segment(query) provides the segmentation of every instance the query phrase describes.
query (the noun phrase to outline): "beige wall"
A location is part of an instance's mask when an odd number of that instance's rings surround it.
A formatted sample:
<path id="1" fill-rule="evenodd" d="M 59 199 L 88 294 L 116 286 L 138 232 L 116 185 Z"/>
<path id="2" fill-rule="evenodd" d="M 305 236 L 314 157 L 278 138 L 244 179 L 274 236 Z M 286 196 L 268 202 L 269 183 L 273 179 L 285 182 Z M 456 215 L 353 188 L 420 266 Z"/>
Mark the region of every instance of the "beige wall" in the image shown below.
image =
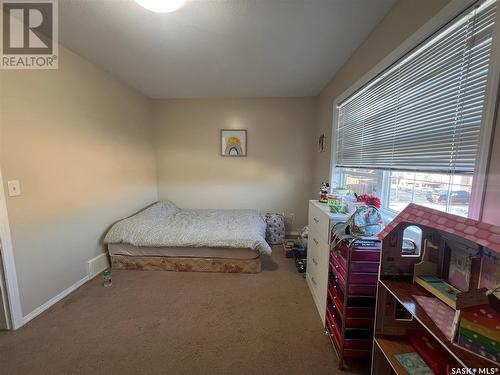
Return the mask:
<path id="1" fill-rule="evenodd" d="M 5 186 L 7 180 L 20 179 L 22 195 L 7 200 L 23 314 L 27 314 L 85 276 L 87 261 L 102 252 L 101 237 L 110 224 L 117 219 L 128 215 L 157 199 L 156 174 L 150 123 L 150 101 L 138 93 L 113 80 L 105 73 L 68 50 L 60 48 L 60 70 L 48 71 L 1 71 L 0 76 L 1 97 L 0 102 L 1 148 L 0 158 Z"/>
<path id="2" fill-rule="evenodd" d="M 315 141 L 310 138 L 315 126 L 315 100 L 311 98 L 271 98 L 261 99 L 158 100 L 154 102 L 153 113 L 157 154 L 160 198 L 169 199 L 181 207 L 202 208 L 254 208 L 264 211 L 276 211 L 295 214 L 294 228 L 305 226 L 313 155 L 315 151 Z M 248 130 L 248 156 L 242 158 L 220 157 L 219 132 L 221 128 L 240 128 Z"/>
<path id="3" fill-rule="evenodd" d="M 450 0 L 400 0 L 392 8 L 336 74 L 322 91 L 318 98 L 317 128 L 316 139 L 320 134 L 325 133 L 330 144 L 332 134 L 333 104 L 334 100 L 355 83 L 386 56 L 394 50 L 447 4 Z M 312 190 L 316 196 L 321 181 L 328 181 L 331 151 L 329 146 L 326 152 L 316 154 Z"/>

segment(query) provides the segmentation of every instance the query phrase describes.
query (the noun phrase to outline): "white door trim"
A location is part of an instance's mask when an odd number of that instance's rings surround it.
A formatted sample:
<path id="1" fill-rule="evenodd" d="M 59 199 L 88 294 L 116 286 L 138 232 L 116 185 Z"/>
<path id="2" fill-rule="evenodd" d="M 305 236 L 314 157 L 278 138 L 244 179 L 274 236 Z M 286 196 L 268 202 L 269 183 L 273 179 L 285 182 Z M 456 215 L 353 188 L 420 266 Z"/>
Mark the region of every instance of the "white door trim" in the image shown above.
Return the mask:
<path id="1" fill-rule="evenodd" d="M 23 325 L 23 318 L 15 264 L 14 259 L 14 255 L 12 243 L 6 203 L 6 198 L 1 170 L 0 167 L 0 229 L 1 251 L 4 268 L 4 272 L 8 302 L 8 308 L 10 312 L 10 318 L 11 328 L 16 329 Z"/>

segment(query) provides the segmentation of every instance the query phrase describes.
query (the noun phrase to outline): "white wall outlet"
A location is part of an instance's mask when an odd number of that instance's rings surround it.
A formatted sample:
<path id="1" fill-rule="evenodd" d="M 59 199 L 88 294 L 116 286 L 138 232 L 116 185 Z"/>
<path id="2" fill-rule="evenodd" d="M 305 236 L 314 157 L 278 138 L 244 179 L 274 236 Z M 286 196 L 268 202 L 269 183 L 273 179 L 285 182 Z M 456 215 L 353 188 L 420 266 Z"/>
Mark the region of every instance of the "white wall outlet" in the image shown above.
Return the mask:
<path id="1" fill-rule="evenodd" d="M 12 181 L 8 181 L 8 193 L 10 197 L 13 197 L 21 195 L 20 183 L 19 180 L 10 180 Z"/>

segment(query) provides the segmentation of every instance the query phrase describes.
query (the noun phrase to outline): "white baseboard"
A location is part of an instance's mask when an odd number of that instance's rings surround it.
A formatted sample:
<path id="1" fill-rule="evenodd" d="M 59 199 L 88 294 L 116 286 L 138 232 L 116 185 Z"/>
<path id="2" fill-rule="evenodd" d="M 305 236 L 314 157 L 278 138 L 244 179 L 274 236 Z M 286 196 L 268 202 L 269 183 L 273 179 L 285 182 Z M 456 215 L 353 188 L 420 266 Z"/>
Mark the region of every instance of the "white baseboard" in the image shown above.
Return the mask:
<path id="1" fill-rule="evenodd" d="M 25 316 L 23 318 L 23 324 L 27 323 L 58 302 L 89 280 L 89 276 L 85 276 L 85 277 L 78 281 L 74 284 L 69 287 L 34 310 Z"/>
<path id="2" fill-rule="evenodd" d="M 98 275 L 108 268 L 110 267 L 109 261 L 108 258 L 107 253 L 103 253 L 99 255 L 88 261 L 88 275 L 89 279 L 91 279 Z"/>

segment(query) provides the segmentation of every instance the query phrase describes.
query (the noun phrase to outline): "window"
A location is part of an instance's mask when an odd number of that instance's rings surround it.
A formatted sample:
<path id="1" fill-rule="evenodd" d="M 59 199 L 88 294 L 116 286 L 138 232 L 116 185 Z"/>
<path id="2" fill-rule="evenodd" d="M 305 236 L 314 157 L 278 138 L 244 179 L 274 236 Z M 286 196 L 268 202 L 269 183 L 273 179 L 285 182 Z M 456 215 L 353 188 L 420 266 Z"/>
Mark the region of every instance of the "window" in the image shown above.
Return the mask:
<path id="1" fill-rule="evenodd" d="M 379 170 L 357 169 L 353 169 L 346 168 L 337 171 L 334 175 L 334 183 L 338 186 L 346 186 L 358 195 L 371 194 L 381 197 L 382 185 L 382 174 Z"/>
<path id="2" fill-rule="evenodd" d="M 401 211 L 410 202 L 462 216 L 467 216 L 472 184 L 472 176 L 466 175 L 437 174 L 431 173 L 405 172 L 393 171 L 390 176 L 390 191 L 386 207 L 397 212 Z"/>
<path id="3" fill-rule="evenodd" d="M 378 196 L 382 202 L 382 208 L 390 212 L 396 213 L 405 208 L 407 204 L 411 202 L 457 215 L 467 217 L 470 199 L 473 176 L 465 175 L 415 172 L 411 171 L 387 171 L 368 169 L 336 168 L 334 172 L 334 184 L 338 186 L 346 186 L 358 195 L 371 194 Z"/>
<path id="4" fill-rule="evenodd" d="M 411 202 L 463 216 L 468 216 L 471 191 L 481 130 L 497 5 L 497 0 L 484 0 L 477 3 L 355 93 L 337 105 L 337 112 L 334 183 L 348 186 L 358 194 L 370 193 L 380 196 L 385 209 L 398 212 Z"/>

